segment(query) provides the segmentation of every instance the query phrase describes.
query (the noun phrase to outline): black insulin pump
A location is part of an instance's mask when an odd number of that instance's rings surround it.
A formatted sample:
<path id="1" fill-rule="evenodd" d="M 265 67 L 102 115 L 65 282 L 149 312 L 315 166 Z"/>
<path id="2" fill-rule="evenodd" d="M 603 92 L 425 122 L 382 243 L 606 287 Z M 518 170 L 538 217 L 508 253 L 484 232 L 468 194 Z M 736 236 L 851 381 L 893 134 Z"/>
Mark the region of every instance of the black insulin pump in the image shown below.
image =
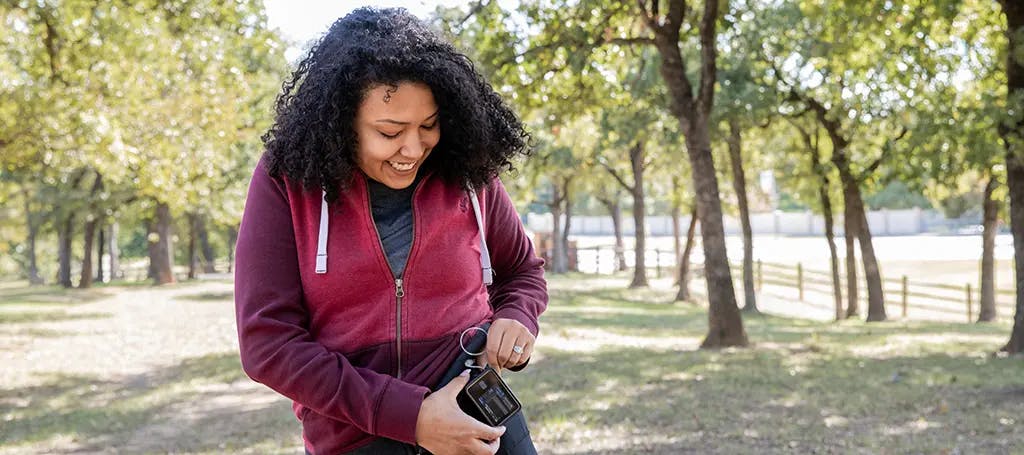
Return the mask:
<path id="1" fill-rule="evenodd" d="M 512 416 L 521 410 L 521 405 L 519 401 L 494 369 L 488 366 L 479 373 L 473 376 L 457 396 L 457 403 L 464 412 L 482 422 L 492 426 L 498 426 L 503 424 Z"/>

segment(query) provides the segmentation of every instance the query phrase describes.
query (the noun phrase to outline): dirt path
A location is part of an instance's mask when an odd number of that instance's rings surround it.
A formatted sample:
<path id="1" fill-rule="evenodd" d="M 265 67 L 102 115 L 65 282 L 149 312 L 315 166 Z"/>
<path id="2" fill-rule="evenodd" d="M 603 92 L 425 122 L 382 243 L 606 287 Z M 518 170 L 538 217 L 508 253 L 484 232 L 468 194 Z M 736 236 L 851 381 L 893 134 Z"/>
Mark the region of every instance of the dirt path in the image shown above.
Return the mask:
<path id="1" fill-rule="evenodd" d="M 137 453 L 179 451 L 202 452 L 236 451 L 300 453 L 299 432 L 287 400 L 245 377 L 239 366 L 231 282 L 213 281 L 163 287 L 111 288 L 100 291 L 107 296 L 86 303 L 10 305 L 0 307 L 12 324 L 0 324 L 0 328 L 0 415 L 4 420 L 0 434 L 0 453 L 108 452 Z M 272 434 L 250 435 L 249 428 L 270 429 Z M 292 447 L 279 447 L 281 438 L 295 442 Z"/>

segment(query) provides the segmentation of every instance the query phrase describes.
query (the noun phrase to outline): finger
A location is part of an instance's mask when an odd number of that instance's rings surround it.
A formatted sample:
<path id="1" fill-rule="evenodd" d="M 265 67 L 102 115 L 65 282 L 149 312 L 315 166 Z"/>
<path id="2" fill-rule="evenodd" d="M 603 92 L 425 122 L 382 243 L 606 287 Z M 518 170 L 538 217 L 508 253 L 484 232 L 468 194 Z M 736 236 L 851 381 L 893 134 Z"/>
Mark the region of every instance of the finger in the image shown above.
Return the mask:
<path id="1" fill-rule="evenodd" d="M 502 342 L 502 340 L 505 335 L 504 330 L 499 329 L 497 330 L 493 330 L 488 334 L 486 354 L 487 354 L 487 363 L 491 365 L 493 368 L 497 369 L 501 368 L 501 364 L 499 360 L 499 352 Z"/>
<path id="2" fill-rule="evenodd" d="M 497 438 L 493 440 L 489 442 L 488 441 L 487 447 L 489 451 L 488 453 L 493 454 L 497 453 L 497 452 L 500 447 L 500 438 Z"/>
<path id="3" fill-rule="evenodd" d="M 502 352 L 506 353 L 506 357 L 501 365 L 505 368 L 513 367 L 513 366 L 518 365 L 519 359 L 521 355 L 517 350 L 517 349 L 525 353 L 525 339 L 522 337 L 516 337 L 507 347 L 502 345 Z M 511 338 L 510 336 L 505 339 Z"/>
<path id="4" fill-rule="evenodd" d="M 515 367 L 524 363 L 530 356 L 532 352 L 532 342 L 526 341 L 519 341 L 522 339 L 517 339 L 518 344 L 521 348 L 521 353 L 515 353 L 515 350 L 513 346 L 513 355 L 505 366 L 509 368 Z"/>
<path id="5" fill-rule="evenodd" d="M 494 441 L 499 440 L 506 430 L 505 426 L 492 427 L 475 420 L 473 421 L 479 424 L 475 429 L 476 430 L 475 437 L 482 441 Z"/>
<path id="6" fill-rule="evenodd" d="M 517 366 L 525 363 L 531 358 L 534 351 L 534 341 L 530 341 L 524 348 L 524 352 L 520 358 L 520 362 Z"/>
<path id="7" fill-rule="evenodd" d="M 469 369 L 465 369 L 460 375 L 454 378 L 439 391 L 453 395 L 457 395 L 466 385 L 469 379 Z"/>
<path id="8" fill-rule="evenodd" d="M 511 331 L 506 333 L 499 351 L 499 359 L 501 362 L 502 366 L 506 368 L 515 365 L 514 360 L 519 357 L 520 353 L 516 352 L 517 345 L 521 351 L 525 349 L 525 345 L 528 340 L 527 336 L 521 333 L 516 333 Z"/>
<path id="9" fill-rule="evenodd" d="M 486 441 L 477 439 L 472 441 L 466 449 L 469 451 L 465 453 L 484 455 L 492 455 L 496 453 L 497 449 L 496 441 Z"/>

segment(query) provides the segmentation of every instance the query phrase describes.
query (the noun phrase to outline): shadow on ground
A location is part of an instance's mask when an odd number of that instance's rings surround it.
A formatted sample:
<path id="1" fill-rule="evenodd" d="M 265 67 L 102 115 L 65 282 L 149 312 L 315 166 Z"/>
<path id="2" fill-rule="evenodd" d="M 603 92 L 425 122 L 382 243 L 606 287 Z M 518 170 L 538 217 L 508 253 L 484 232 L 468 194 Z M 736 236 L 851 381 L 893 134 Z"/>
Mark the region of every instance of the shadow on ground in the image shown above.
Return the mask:
<path id="1" fill-rule="evenodd" d="M 290 441 L 293 449 L 301 444 L 299 428 L 287 402 L 250 381 L 243 373 L 236 352 L 199 357 L 144 374 L 112 379 L 93 376 L 55 374 L 47 377 L 40 386 L 0 390 L 0 414 L 6 420 L 0 428 L 0 448 L 20 447 L 44 453 L 67 450 L 67 446 L 46 448 L 46 442 L 68 437 L 74 440 L 73 451 L 182 452 L 211 452 L 236 451 L 259 446 L 277 447 L 284 441 Z"/>

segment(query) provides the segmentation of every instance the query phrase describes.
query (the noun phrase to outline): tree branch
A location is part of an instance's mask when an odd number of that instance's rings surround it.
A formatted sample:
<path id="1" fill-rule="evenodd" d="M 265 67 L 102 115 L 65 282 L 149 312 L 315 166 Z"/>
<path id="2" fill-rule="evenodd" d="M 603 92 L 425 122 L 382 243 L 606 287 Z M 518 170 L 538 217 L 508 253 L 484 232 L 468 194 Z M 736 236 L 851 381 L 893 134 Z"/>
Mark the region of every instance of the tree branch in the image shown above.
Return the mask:
<path id="1" fill-rule="evenodd" d="M 462 18 L 457 24 L 455 28 L 461 29 L 465 22 L 469 20 L 473 16 L 491 3 L 490 0 L 478 0 L 469 10 L 465 17 Z"/>
<path id="2" fill-rule="evenodd" d="M 649 12 L 646 6 L 646 0 L 637 0 L 637 5 L 641 12 L 641 17 L 648 26 L 657 33 L 660 29 L 660 25 L 658 23 L 656 15 Z M 653 10 L 657 11 L 658 6 L 657 5 L 659 0 L 653 0 Z"/>
<path id="3" fill-rule="evenodd" d="M 642 44 L 645 45 L 654 45 L 654 37 L 627 37 L 625 38 L 614 38 L 607 40 L 603 40 L 604 45 L 605 44 L 632 45 Z"/>
<path id="4" fill-rule="evenodd" d="M 705 0 L 705 7 L 700 27 L 701 55 L 701 77 L 698 98 L 698 105 L 704 115 L 709 115 L 713 104 L 714 85 L 716 81 L 717 65 L 717 47 L 715 41 L 719 2 L 715 0 Z M 682 3 L 685 10 L 685 2 L 672 2 L 673 7 L 678 3 Z"/>
<path id="5" fill-rule="evenodd" d="M 894 144 L 904 138 L 908 131 L 907 127 L 903 126 L 899 134 L 894 138 L 886 142 L 879 157 L 873 161 L 870 165 L 863 170 L 858 180 L 862 181 L 875 172 L 880 165 L 890 154 Z"/>
<path id="6" fill-rule="evenodd" d="M 665 27 L 678 31 L 683 23 L 687 7 L 685 0 L 670 0 L 668 13 L 666 19 Z M 717 11 L 717 1 L 710 1 L 706 2 L 714 4 L 714 7 Z"/>
<path id="7" fill-rule="evenodd" d="M 598 159 L 597 162 L 624 188 L 628 191 L 633 192 L 634 190 L 634 186 L 626 183 L 622 176 L 614 169 L 607 164 L 604 160 Z"/>

